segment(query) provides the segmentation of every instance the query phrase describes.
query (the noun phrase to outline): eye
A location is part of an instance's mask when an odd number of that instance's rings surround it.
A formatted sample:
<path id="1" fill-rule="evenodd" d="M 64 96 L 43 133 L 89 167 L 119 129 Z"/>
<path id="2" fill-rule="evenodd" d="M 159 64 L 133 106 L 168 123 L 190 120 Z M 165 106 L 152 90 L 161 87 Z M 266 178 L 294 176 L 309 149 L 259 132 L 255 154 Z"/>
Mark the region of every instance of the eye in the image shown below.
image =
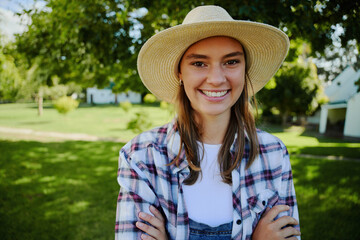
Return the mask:
<path id="1" fill-rule="evenodd" d="M 194 62 L 191 64 L 197 67 L 205 67 L 206 66 L 205 63 L 198 61 Z"/>
<path id="2" fill-rule="evenodd" d="M 239 63 L 240 61 L 236 59 L 232 59 L 234 60 L 230 60 L 225 63 L 225 65 L 234 65 Z"/>

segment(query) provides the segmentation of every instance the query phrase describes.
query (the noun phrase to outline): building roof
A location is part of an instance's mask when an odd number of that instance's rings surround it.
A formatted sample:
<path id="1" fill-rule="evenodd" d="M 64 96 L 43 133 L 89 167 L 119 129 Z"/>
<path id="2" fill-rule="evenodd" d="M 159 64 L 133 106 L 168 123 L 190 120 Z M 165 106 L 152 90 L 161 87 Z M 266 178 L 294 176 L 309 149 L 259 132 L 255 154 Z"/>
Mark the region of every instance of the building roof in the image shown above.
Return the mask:
<path id="1" fill-rule="evenodd" d="M 327 104 L 346 102 L 354 95 L 357 93 L 358 87 L 355 83 L 356 81 L 360 79 L 360 70 L 356 72 L 350 65 L 346 69 L 337 76 L 325 90 L 325 94 L 327 95 L 329 99 L 329 103 Z"/>

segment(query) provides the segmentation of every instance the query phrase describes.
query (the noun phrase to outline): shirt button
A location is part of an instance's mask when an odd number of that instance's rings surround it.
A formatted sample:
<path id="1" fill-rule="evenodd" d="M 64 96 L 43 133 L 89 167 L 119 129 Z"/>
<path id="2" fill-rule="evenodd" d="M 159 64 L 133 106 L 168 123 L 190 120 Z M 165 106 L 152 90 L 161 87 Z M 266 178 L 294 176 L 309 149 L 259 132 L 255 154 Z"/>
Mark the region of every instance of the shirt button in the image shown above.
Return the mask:
<path id="1" fill-rule="evenodd" d="M 265 206 L 266 205 L 266 201 L 262 201 L 262 205 Z"/>
<path id="2" fill-rule="evenodd" d="M 240 225 L 242 223 L 241 219 L 238 219 L 236 222 L 236 224 Z"/>

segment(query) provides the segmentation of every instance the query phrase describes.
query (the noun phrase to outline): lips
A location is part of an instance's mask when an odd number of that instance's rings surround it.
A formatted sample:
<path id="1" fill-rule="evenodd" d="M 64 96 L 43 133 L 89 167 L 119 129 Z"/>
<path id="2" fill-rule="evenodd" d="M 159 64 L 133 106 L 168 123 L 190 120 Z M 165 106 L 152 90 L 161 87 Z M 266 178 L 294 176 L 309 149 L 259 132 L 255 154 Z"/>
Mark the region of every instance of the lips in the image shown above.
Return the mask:
<path id="1" fill-rule="evenodd" d="M 229 91 L 230 90 L 218 91 L 212 91 L 200 90 L 202 93 L 209 97 L 222 97 L 226 95 Z"/>

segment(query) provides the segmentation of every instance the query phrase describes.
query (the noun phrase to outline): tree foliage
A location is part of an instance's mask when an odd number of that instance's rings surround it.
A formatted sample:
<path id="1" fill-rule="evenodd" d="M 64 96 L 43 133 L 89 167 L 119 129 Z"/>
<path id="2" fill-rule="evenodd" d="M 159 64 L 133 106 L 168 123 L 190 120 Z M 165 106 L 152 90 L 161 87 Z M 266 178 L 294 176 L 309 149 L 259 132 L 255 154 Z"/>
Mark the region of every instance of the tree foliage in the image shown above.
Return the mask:
<path id="1" fill-rule="evenodd" d="M 96 85 L 100 87 L 106 86 L 112 81 L 116 83 L 114 91 L 121 91 L 132 90 L 144 93 L 146 91 L 140 81 L 136 71 L 136 57 L 142 44 L 157 31 L 179 24 L 190 9 L 196 6 L 206 4 L 214 4 L 224 7 L 235 19 L 252 20 L 267 23 L 281 28 L 293 39 L 301 38 L 311 45 L 313 55 L 316 51 L 322 54 L 326 46 L 332 43 L 331 33 L 336 30 L 332 27 L 338 24 L 344 28 L 344 33 L 340 38 L 345 45 L 348 40 L 355 39 L 359 42 L 359 32 L 355 29 L 360 29 L 359 16 L 360 9 L 358 1 L 343 0 L 339 1 L 327 0 L 293 0 L 289 1 L 271 0 L 244 1 L 214 0 L 210 1 L 186 0 L 167 1 L 163 0 L 154 1 L 146 0 L 94 0 L 84 1 L 62 0 L 48 0 L 45 10 L 33 10 L 25 13 L 31 16 L 32 22 L 28 30 L 17 38 L 17 50 L 25 55 L 29 69 L 35 63 L 47 70 L 42 84 L 51 85 L 51 78 L 54 74 L 61 79 L 61 83 L 72 81 L 79 83 L 84 87 Z"/>
<path id="2" fill-rule="evenodd" d="M 28 31 L 17 37 L 17 41 L 18 51 L 24 54 L 27 60 L 28 65 L 32 66 L 36 60 L 42 68 L 46 69 L 47 75 L 42 84 L 51 86 L 51 78 L 55 75 L 59 77 L 62 83 L 73 81 L 80 83 L 84 86 L 92 86 L 96 84 L 101 87 L 107 84 L 110 79 L 125 73 L 134 68 L 132 59 L 133 55 L 129 46 L 132 40 L 129 34 L 131 25 L 127 17 L 127 9 L 114 1 L 100 0 L 79 1 L 65 0 L 49 0 L 47 6 L 48 10 L 44 11 L 35 10 L 29 13 L 31 15 L 32 23 L 29 27 Z"/>
<path id="3" fill-rule="evenodd" d="M 1 50 L 0 53 L 0 102 L 5 101 L 11 101 L 18 98 L 19 97 L 19 93 L 22 86 L 22 81 L 19 70 L 15 65 L 14 60 L 11 56 L 3 54 Z"/>
<path id="4" fill-rule="evenodd" d="M 324 99 L 323 91 L 321 82 L 318 78 L 315 64 L 307 56 L 309 49 L 308 45 L 303 42 L 299 42 L 293 41 L 291 45 L 290 51 L 286 61 L 281 68 L 264 88 L 257 95 L 261 103 L 265 115 L 271 114 L 277 112 L 281 115 L 283 124 L 285 124 L 289 116 L 300 116 L 309 115 L 313 113 Z M 300 56 L 297 58 L 294 56 Z"/>

